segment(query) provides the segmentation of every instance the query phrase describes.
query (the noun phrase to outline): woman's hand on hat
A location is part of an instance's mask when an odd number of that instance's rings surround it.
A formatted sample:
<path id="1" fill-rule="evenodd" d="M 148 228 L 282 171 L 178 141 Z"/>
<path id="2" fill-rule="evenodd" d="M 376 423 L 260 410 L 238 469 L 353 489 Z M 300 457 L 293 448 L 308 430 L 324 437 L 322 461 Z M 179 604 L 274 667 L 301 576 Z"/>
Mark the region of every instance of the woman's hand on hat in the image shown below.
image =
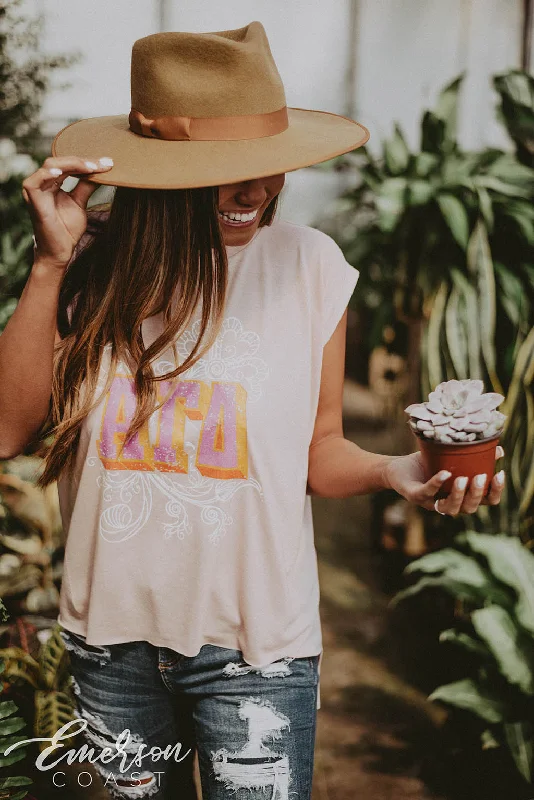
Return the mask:
<path id="1" fill-rule="evenodd" d="M 504 486 L 505 472 L 502 470 L 493 476 L 488 492 L 484 497 L 485 475 L 478 486 L 476 478 L 469 483 L 467 478 L 458 478 L 454 481 L 452 489 L 448 495 L 436 502 L 436 496 L 443 484 L 450 476 L 450 472 L 442 471 L 425 480 L 425 469 L 420 451 L 408 455 L 392 458 L 385 468 L 386 485 L 393 489 L 408 500 L 428 510 L 434 510 L 440 513 L 454 517 L 461 513 L 474 514 L 480 505 L 497 505 L 500 501 Z M 497 446 L 496 459 L 504 455 L 503 447 Z"/>
<path id="2" fill-rule="evenodd" d="M 52 268 L 64 270 L 72 258 L 74 248 L 87 228 L 87 218 L 86 209 L 88 200 L 99 185 L 83 178 L 95 173 L 108 171 L 113 165 L 112 160 L 106 157 L 93 161 L 73 156 L 48 157 L 41 167 L 22 182 L 22 193 L 30 214 L 34 231 L 34 263 L 41 263 Z M 69 193 L 61 188 L 63 181 L 69 176 L 79 177 L 78 183 Z"/>

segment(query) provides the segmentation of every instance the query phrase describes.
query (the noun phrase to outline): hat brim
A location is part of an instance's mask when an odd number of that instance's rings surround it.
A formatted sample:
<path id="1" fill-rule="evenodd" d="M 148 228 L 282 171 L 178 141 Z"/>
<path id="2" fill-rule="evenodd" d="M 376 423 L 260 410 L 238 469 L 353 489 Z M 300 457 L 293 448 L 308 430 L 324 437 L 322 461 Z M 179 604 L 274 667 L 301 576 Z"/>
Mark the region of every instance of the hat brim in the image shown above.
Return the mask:
<path id="1" fill-rule="evenodd" d="M 350 119 L 333 113 L 304 109 L 288 108 L 289 126 L 284 132 L 272 136 L 235 141 L 172 141 L 140 136 L 129 129 L 128 115 L 105 116 L 80 120 L 65 127 L 56 136 L 52 144 L 52 154 L 56 157 L 76 155 L 93 161 L 103 156 L 112 157 L 114 167 L 104 173 L 88 176 L 88 180 L 98 184 L 144 188 L 191 188 L 223 185 L 292 171 L 321 162 L 363 146 L 369 138 L 369 131 L 362 125 Z"/>

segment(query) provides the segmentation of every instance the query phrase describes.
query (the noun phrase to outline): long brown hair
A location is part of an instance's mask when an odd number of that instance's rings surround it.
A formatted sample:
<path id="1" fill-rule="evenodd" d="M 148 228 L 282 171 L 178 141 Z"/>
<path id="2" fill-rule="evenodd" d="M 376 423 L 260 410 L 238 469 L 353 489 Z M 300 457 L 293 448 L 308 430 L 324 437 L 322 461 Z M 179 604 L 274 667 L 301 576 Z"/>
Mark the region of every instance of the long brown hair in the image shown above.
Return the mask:
<path id="1" fill-rule="evenodd" d="M 120 450 L 168 398 L 158 404 L 155 382 L 174 379 L 198 361 L 213 344 L 221 325 L 226 295 L 228 262 L 218 217 L 218 187 L 171 190 L 158 190 L 117 187 L 105 222 L 88 212 L 88 233 L 95 234 L 69 265 L 61 285 L 56 323 L 62 340 L 55 349 L 51 400 L 48 417 L 34 439 L 36 443 L 49 436 L 54 437 L 50 448 L 40 450 L 45 466 L 36 482 L 42 489 L 74 466 L 83 420 L 109 390 L 119 360 L 124 359 L 134 377 L 136 409 Z M 175 341 L 187 325 L 200 299 L 202 303 L 199 337 L 187 358 L 179 365 Z M 163 312 L 164 332 L 145 350 L 141 331 L 142 320 Z M 167 374 L 155 376 L 151 365 L 169 346 L 173 347 L 177 368 Z M 95 397 L 104 348 L 110 343 L 111 358 L 105 386 L 101 394 Z M 276 211 L 278 195 L 265 210 L 259 225 L 271 225 Z"/>

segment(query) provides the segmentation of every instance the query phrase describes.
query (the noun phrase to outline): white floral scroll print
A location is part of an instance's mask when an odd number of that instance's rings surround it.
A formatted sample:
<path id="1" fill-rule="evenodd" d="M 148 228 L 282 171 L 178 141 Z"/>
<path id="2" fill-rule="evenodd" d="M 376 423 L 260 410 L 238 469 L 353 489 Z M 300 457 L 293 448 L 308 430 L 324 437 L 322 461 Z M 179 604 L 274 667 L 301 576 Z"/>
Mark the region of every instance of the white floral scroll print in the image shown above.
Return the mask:
<path id="1" fill-rule="evenodd" d="M 263 498 L 262 487 L 255 478 L 221 480 L 202 475 L 195 465 L 196 444 L 186 440 L 183 445 L 189 458 L 188 474 L 180 474 L 177 479 L 171 472 L 105 469 L 98 456 L 91 456 L 86 459 L 88 465 L 101 467 L 97 483 L 102 490 L 103 510 L 100 516 L 100 535 L 108 542 L 123 542 L 139 533 L 149 524 L 153 528 L 162 517 L 163 508 L 168 519 L 161 521 L 165 539 L 175 537 L 182 540 L 193 531 L 190 514 L 193 508 L 200 510 L 200 518 L 211 542 L 217 544 L 226 533 L 234 520 L 223 507 L 237 492 L 252 488 Z M 247 403 L 257 401 L 262 392 L 261 384 L 269 375 L 268 365 L 256 355 L 260 347 L 260 338 L 255 332 L 245 331 L 239 319 L 231 317 L 224 320 L 220 333 L 207 354 L 182 375 L 184 379 L 210 381 L 237 381 L 247 390 Z M 198 337 L 200 325 L 198 320 L 182 336 L 176 346 L 182 362 L 187 357 Z M 156 376 L 165 374 L 176 368 L 174 363 L 160 361 L 153 366 Z M 152 441 L 155 433 L 156 419 L 154 414 L 149 421 L 149 434 Z M 186 424 L 200 426 L 200 422 L 188 420 Z"/>
<path id="2" fill-rule="evenodd" d="M 256 355 L 260 345 L 260 338 L 256 332 L 245 331 L 240 320 L 235 317 L 229 317 L 223 321 L 219 335 L 207 354 L 187 371 L 187 377 L 192 379 L 238 381 L 247 391 L 249 402 L 255 402 L 261 395 L 261 383 L 268 375 L 268 368 L 265 362 Z M 185 331 L 177 344 L 177 349 L 182 361 L 189 355 L 200 333 L 200 320 L 196 320 L 190 330 Z"/>

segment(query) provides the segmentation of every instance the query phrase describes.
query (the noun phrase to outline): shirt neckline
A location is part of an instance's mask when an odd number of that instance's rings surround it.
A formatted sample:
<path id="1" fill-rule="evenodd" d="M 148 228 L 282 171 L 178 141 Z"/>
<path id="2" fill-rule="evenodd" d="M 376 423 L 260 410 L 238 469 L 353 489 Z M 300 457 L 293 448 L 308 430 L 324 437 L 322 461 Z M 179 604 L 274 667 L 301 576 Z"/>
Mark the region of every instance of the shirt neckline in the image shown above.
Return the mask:
<path id="1" fill-rule="evenodd" d="M 232 258 L 251 246 L 265 226 L 261 226 L 263 227 L 258 228 L 253 236 L 250 241 L 243 245 L 235 246 L 226 246 L 226 250 L 228 259 Z"/>

